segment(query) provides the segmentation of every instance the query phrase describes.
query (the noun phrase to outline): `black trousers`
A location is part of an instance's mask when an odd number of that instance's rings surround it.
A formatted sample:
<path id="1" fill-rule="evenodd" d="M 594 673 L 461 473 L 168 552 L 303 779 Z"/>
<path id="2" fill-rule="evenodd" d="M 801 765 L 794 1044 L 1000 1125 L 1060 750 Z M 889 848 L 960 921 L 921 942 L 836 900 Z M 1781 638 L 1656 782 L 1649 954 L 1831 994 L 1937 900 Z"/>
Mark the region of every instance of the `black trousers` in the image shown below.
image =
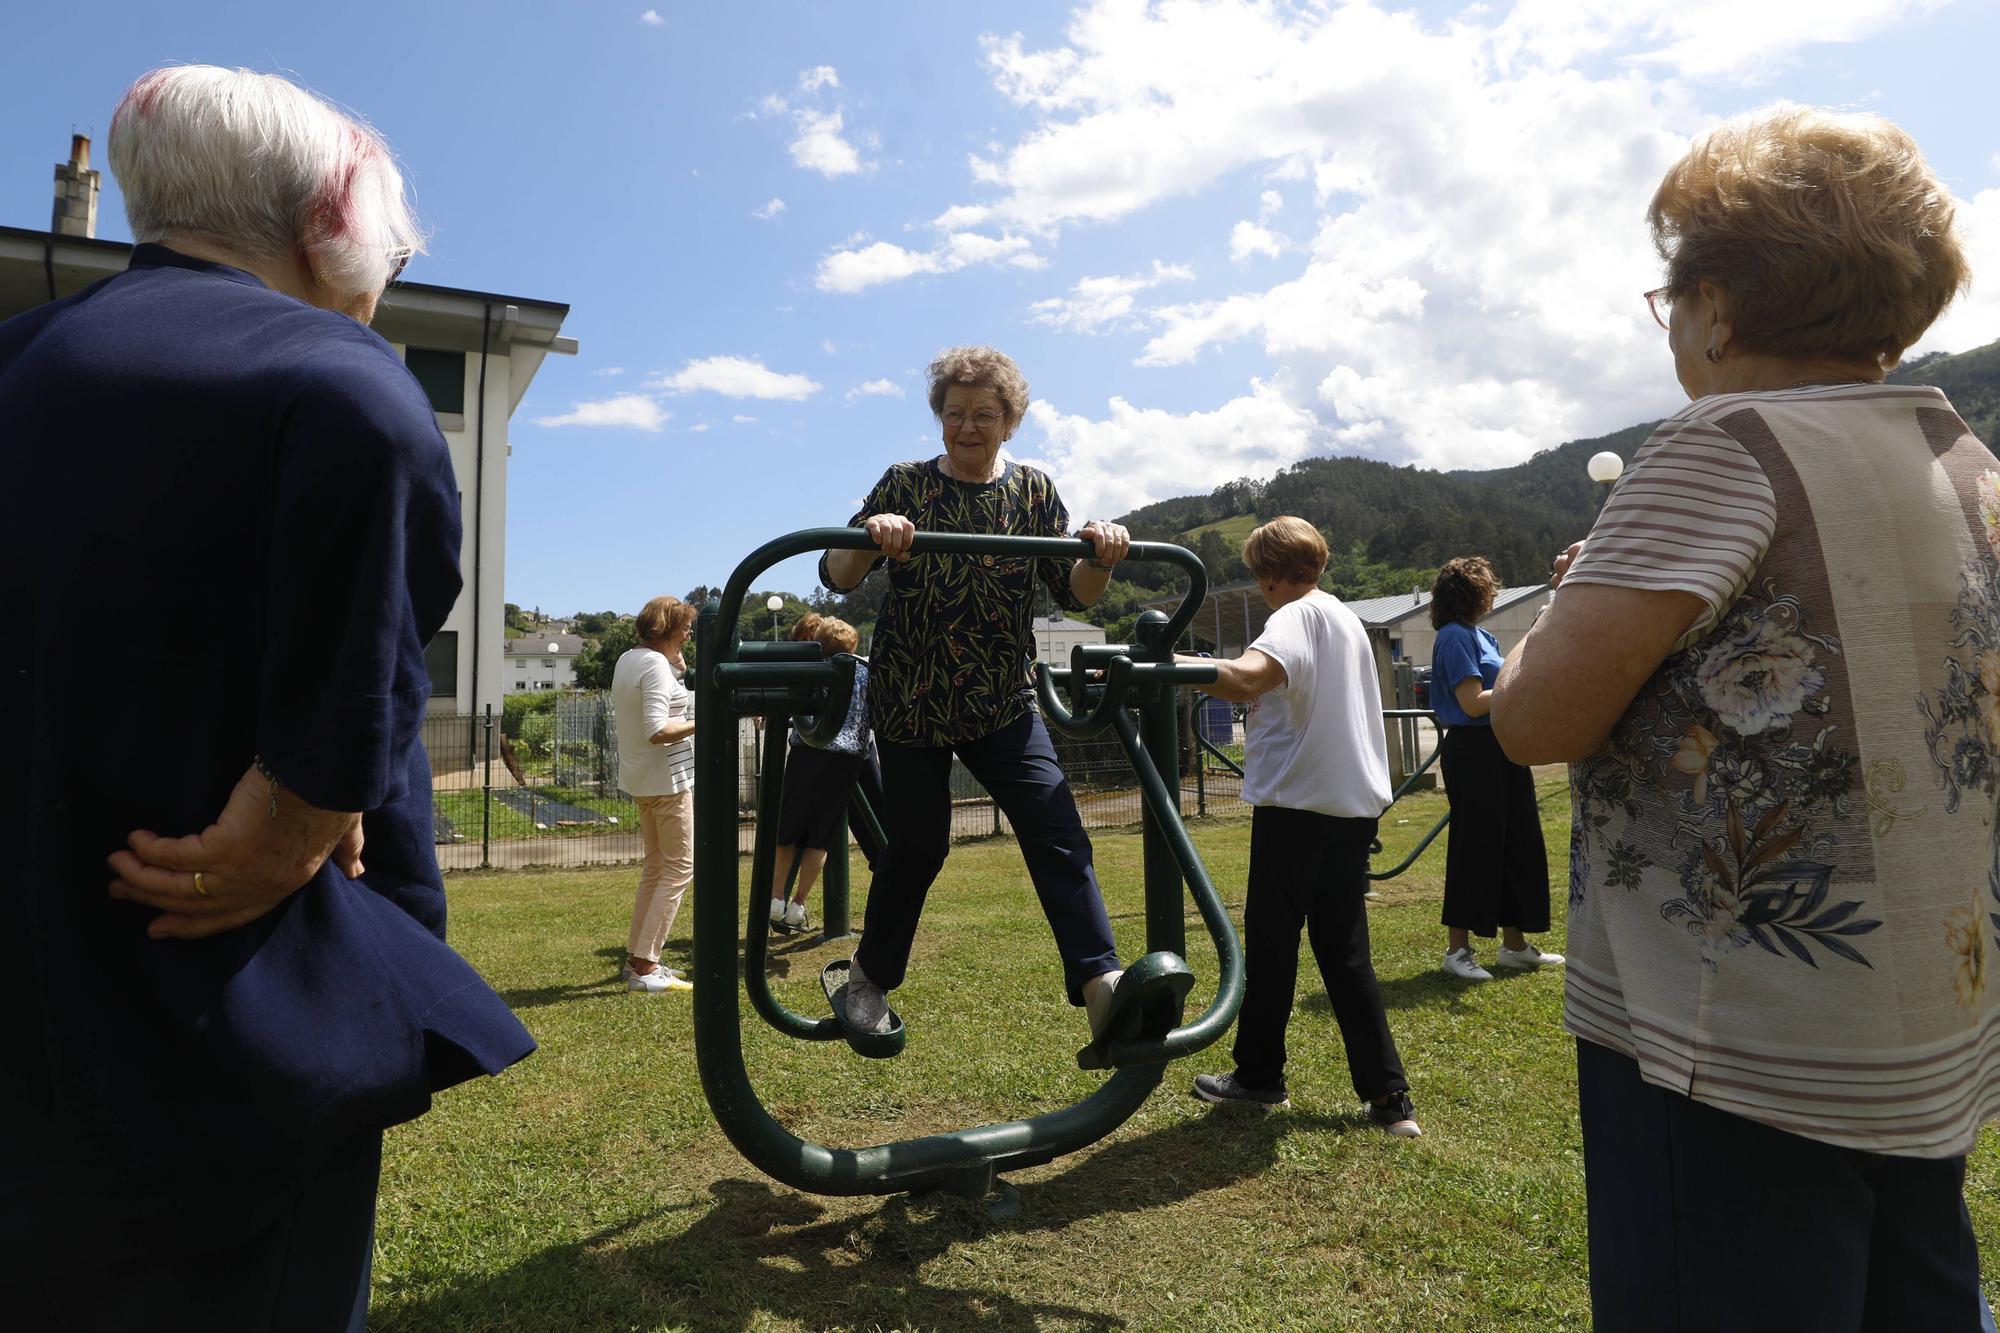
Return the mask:
<path id="1" fill-rule="evenodd" d="M 1295 998 L 1301 928 L 1305 929 L 1343 1039 L 1354 1091 L 1368 1102 L 1409 1087 L 1387 1020 L 1371 958 L 1365 900 L 1369 848 L 1379 825 L 1375 819 L 1342 818 L 1284 807 L 1260 806 L 1254 810 L 1249 875 L 1244 913 L 1246 982 L 1233 1053 L 1240 1083 L 1257 1090 L 1282 1086 L 1286 1060 L 1285 1035 Z"/>
<path id="2" fill-rule="evenodd" d="M 949 777 L 953 750 L 1011 821 L 1044 913 L 1056 937 L 1070 1003 L 1080 1005 L 1085 981 L 1121 966 L 1092 862 L 1092 847 L 1038 711 L 996 732 L 955 747 L 921 747 L 879 742 L 883 802 L 880 813 L 889 843 L 876 862 L 867 904 L 863 938 L 855 954 L 869 979 L 889 990 L 902 984 L 926 894 L 941 870 L 949 850 L 951 807 Z"/>
<path id="3" fill-rule="evenodd" d="M 1994 1327 L 1980 1287 L 1976 1243 L 1963 1197 L 1964 1158 L 1918 1159 L 1840 1148 L 1745 1119 L 1644 1081 L 1634 1060 L 1608 1048 L 1578 1040 L 1579 1097 L 1585 1158 L 1593 1319 L 1597 1333 L 1762 1333 L 1924 1330 L 1928 1333 L 1968 1333 Z"/>
<path id="4" fill-rule="evenodd" d="M 1536 934 L 1550 929 L 1550 882 L 1546 849 L 1530 770 L 1507 759 L 1489 725 L 1450 727 L 1442 741 L 1440 758 L 1450 811 L 1442 925 L 1492 938 L 1502 926 Z"/>
<path id="5" fill-rule="evenodd" d="M 36 1240 L 0 1258 L 0 1326 L 17 1329 L 131 1333 L 139 1329 L 199 1333 L 363 1333 L 368 1305 L 382 1136 L 370 1131 L 341 1146 L 277 1200 L 258 1207 L 159 1196 L 138 1180 L 77 1188 L 101 1199 L 100 1213 L 116 1215 L 109 1221 L 50 1226 L 48 1212 L 0 1230 Z"/>

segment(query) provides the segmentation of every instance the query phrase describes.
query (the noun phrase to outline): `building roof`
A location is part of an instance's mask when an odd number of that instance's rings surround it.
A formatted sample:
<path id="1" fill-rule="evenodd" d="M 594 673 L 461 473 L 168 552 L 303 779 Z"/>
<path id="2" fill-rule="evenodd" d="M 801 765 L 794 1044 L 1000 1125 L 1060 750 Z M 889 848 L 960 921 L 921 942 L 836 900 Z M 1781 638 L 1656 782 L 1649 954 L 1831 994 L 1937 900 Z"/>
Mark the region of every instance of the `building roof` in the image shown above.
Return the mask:
<path id="1" fill-rule="evenodd" d="M 460 351 L 500 350 L 516 346 L 561 354 L 575 354 L 576 340 L 559 333 L 570 307 L 564 303 L 414 282 L 400 282 L 385 292 L 372 327 L 390 341 Z M 58 234 L 34 229 L 0 226 L 0 320 L 75 292 L 99 280 L 125 270 L 134 247 L 126 242 Z"/>
<path id="2" fill-rule="evenodd" d="M 1371 629 L 1398 626 L 1420 613 L 1427 615 L 1431 597 L 1428 589 L 1415 593 L 1351 601 L 1344 603 Z M 1491 614 L 1547 592 L 1548 585 L 1544 583 L 1503 589 L 1496 595 Z"/>
<path id="3" fill-rule="evenodd" d="M 565 633 L 550 632 L 531 636 L 503 640 L 503 656 L 577 656 L 583 649 L 586 643 L 581 637 Z"/>
<path id="4" fill-rule="evenodd" d="M 1079 631 L 1104 633 L 1102 627 L 1072 619 L 1059 614 L 1053 614 L 1043 617 L 1036 617 L 1033 622 L 1033 632 L 1075 632 Z"/>

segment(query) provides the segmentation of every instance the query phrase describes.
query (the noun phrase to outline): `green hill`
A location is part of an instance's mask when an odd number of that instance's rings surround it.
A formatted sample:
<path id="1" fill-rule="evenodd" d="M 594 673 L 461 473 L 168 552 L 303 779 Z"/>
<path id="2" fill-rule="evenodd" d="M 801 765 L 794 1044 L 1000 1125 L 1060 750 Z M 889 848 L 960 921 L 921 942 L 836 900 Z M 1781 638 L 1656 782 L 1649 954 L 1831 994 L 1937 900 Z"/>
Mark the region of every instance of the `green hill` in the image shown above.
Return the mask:
<path id="1" fill-rule="evenodd" d="M 1629 460 L 1655 424 L 1646 422 L 1606 436 L 1566 443 L 1509 468 L 1443 472 L 1355 457 L 1306 458 L 1264 483 L 1236 480 L 1206 494 L 1163 500 L 1134 511 L 1120 520 L 1143 539 L 1184 541 L 1198 551 L 1219 583 L 1244 576 L 1237 553 L 1248 530 L 1264 517 L 1285 513 L 1306 517 L 1323 531 L 1335 556 L 1330 574 L 1352 592 L 1365 593 L 1374 581 L 1393 591 L 1406 588 L 1455 554 L 1484 553 L 1510 585 L 1541 580 L 1554 553 L 1586 532 L 1601 500 L 1601 488 L 1588 480 L 1584 464 L 1592 454 L 1609 449 Z M 1933 384 L 1945 391 L 1976 434 L 1991 446 L 2000 435 L 2000 341 L 1965 353 L 1924 357 L 1891 373 L 1891 382 Z M 1133 568 L 1131 578 L 1166 586 L 1171 576 Z"/>

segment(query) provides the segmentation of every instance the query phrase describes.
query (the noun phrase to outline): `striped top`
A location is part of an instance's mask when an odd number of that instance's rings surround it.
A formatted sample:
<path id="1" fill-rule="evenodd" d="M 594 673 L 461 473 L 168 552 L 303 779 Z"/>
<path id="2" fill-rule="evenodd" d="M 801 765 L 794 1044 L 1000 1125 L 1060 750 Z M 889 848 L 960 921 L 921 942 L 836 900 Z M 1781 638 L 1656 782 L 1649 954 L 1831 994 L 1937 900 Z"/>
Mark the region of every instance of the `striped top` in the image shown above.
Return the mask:
<path id="1" fill-rule="evenodd" d="M 1647 1079 L 1734 1114 L 1839 1146 L 1917 1157 L 1961 1156 L 2000 1102 L 2000 1046 L 1986 960 L 2000 942 L 2000 820 L 2000 466 L 1934 387 L 1853 384 L 1704 398 L 1660 426 L 1621 479 L 1564 583 L 1687 590 L 1707 608 L 1621 719 L 1603 750 L 1574 767 L 1566 1028 L 1634 1058 Z"/>
<path id="2" fill-rule="evenodd" d="M 663 654 L 642 646 L 625 651 L 615 665 L 611 693 L 617 736 L 621 788 L 632 797 L 673 795 L 693 788 L 693 739 L 657 746 L 649 740 L 670 722 L 692 717 L 694 695 Z"/>

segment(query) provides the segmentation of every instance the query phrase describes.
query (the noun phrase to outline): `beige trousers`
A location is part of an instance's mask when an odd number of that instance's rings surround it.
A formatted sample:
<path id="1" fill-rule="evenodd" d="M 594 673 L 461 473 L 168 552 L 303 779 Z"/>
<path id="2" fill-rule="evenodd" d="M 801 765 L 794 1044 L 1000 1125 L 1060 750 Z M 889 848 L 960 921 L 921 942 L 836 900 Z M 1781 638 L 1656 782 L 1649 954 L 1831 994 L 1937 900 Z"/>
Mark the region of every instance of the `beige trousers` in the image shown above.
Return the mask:
<path id="1" fill-rule="evenodd" d="M 693 792 L 690 788 L 674 795 L 635 797 L 642 838 L 643 858 L 628 940 L 628 955 L 657 963 L 692 876 Z"/>

